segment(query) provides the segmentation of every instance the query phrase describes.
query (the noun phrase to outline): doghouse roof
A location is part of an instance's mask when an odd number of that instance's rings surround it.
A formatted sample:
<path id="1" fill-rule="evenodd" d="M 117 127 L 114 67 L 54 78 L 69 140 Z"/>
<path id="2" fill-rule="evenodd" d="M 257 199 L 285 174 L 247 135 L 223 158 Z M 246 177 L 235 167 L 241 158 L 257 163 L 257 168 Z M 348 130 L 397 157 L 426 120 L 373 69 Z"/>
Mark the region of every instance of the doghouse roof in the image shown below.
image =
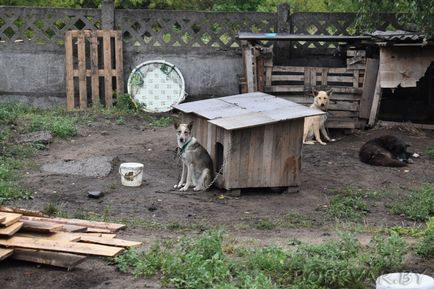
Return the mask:
<path id="1" fill-rule="evenodd" d="M 228 130 L 232 130 L 262 125 L 310 116 L 324 114 L 324 112 L 301 105 L 291 101 L 260 92 L 255 92 L 225 97 L 197 101 L 174 105 L 173 107 L 185 113 L 193 113 L 208 119 L 210 123 Z"/>

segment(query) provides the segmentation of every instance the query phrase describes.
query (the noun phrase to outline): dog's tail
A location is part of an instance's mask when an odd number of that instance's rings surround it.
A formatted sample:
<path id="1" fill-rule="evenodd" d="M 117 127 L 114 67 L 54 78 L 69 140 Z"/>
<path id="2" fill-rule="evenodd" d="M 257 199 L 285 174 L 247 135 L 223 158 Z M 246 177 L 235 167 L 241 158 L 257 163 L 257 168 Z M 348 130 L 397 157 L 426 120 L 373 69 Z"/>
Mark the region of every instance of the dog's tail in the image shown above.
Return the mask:
<path id="1" fill-rule="evenodd" d="M 399 160 L 391 158 L 390 156 L 383 154 L 377 154 L 373 155 L 369 158 L 368 159 L 361 156 L 360 155 L 360 160 L 365 163 L 376 166 L 395 167 L 402 167 L 407 166 L 407 163 L 399 161 Z"/>

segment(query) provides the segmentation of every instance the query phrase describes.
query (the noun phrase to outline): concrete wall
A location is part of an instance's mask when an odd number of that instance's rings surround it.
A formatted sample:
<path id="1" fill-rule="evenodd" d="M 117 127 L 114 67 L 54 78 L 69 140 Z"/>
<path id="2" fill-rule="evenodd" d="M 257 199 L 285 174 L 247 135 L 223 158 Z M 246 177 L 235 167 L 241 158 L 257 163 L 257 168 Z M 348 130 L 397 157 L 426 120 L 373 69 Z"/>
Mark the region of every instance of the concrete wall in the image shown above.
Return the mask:
<path id="1" fill-rule="evenodd" d="M 41 51 L 19 50 L 3 51 L 0 55 L 0 101 L 6 101 L 15 100 L 27 102 L 39 107 L 51 106 L 66 103 L 65 78 L 65 58 L 63 50 Z M 237 75 L 242 73 L 242 60 L 240 55 L 233 52 L 229 53 L 220 53 L 196 54 L 192 53 L 176 54 L 124 52 L 124 77 L 126 81 L 133 68 L 143 62 L 151 60 L 164 60 L 176 65 L 183 75 L 186 84 L 187 100 L 209 97 L 230 95 L 239 93 Z"/>

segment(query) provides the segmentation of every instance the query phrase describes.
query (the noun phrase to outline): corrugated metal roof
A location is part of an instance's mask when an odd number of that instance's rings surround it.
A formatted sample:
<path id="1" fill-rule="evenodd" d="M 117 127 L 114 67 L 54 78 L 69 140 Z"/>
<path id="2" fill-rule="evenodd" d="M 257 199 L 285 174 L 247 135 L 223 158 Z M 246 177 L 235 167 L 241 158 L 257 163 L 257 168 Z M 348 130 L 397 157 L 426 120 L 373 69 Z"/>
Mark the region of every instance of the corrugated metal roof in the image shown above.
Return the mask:
<path id="1" fill-rule="evenodd" d="M 423 41 L 424 37 L 424 35 L 419 33 L 406 31 L 402 30 L 390 31 L 384 31 L 378 30 L 368 34 L 377 39 L 379 39 L 388 41 L 399 42 L 412 42 Z"/>
<path id="2" fill-rule="evenodd" d="M 173 107 L 186 113 L 193 113 L 210 120 L 211 123 L 228 130 L 231 130 L 273 123 L 281 121 L 323 114 L 324 112 L 304 106 L 288 100 L 260 92 L 255 92 L 225 97 L 204 100 L 174 105 Z"/>

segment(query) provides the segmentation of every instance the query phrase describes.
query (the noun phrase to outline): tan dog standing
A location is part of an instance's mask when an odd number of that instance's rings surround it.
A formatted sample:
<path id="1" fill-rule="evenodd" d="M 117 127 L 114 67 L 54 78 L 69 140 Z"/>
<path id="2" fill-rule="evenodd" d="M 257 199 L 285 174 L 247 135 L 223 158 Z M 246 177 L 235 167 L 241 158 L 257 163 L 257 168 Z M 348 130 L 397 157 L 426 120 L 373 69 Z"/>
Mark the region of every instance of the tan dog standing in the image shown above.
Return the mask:
<path id="1" fill-rule="evenodd" d="M 314 144 L 313 137 L 315 137 L 315 140 L 322 145 L 326 145 L 326 143 L 321 140 L 320 130 L 324 137 L 328 141 L 334 141 L 336 140 L 329 137 L 325 128 L 325 123 L 327 119 L 327 114 L 308 117 L 305 118 L 303 140 L 303 144 Z M 329 103 L 329 100 L 333 90 L 331 89 L 328 91 L 319 91 L 313 90 L 314 102 L 310 106 L 311 108 L 315 108 L 323 111 L 327 111 Z"/>

